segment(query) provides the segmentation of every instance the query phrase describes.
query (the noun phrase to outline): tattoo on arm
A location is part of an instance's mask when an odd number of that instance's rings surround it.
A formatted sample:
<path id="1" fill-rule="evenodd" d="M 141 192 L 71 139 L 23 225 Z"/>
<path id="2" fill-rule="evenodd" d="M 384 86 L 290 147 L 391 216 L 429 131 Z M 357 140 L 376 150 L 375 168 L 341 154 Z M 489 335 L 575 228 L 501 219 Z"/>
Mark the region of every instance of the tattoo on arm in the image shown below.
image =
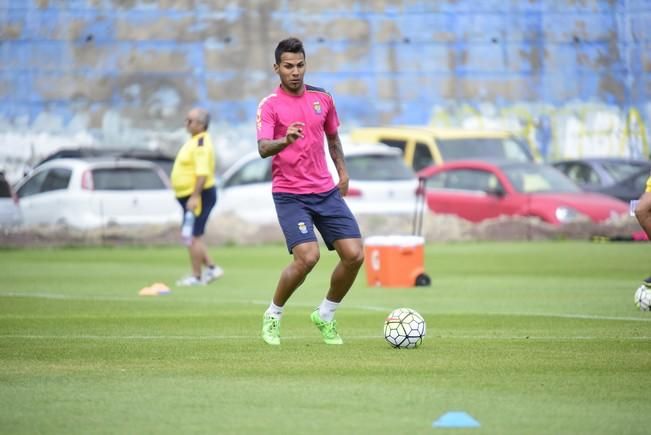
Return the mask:
<path id="1" fill-rule="evenodd" d="M 291 123 L 288 127 L 284 138 L 280 138 L 275 140 L 268 140 L 262 139 L 258 141 L 258 147 L 259 153 L 263 158 L 277 154 L 293 143 L 300 139 L 304 138 L 303 129 L 305 125 L 302 121 L 296 121 Z"/>
<path id="2" fill-rule="evenodd" d="M 329 152 L 331 159 L 332 159 L 338 174 L 340 178 L 344 178 L 342 176 L 347 174 L 342 146 L 340 139 L 337 133 L 333 135 L 327 135 L 327 139 Z"/>
<path id="3" fill-rule="evenodd" d="M 262 140 L 258 141 L 258 150 L 261 157 L 264 158 L 275 155 L 287 147 L 287 143 L 285 138 L 279 138 L 281 139 L 269 140 Z"/>

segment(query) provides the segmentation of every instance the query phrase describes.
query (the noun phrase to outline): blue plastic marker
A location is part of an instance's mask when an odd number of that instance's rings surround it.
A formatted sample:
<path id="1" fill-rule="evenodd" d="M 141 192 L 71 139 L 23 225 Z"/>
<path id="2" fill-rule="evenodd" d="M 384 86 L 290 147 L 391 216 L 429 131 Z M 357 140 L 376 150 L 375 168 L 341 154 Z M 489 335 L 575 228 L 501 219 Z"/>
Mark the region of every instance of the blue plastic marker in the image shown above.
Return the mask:
<path id="1" fill-rule="evenodd" d="M 465 412 L 461 411 L 452 411 L 444 414 L 431 424 L 433 428 L 470 428 L 479 427 L 480 423 L 471 416 Z"/>

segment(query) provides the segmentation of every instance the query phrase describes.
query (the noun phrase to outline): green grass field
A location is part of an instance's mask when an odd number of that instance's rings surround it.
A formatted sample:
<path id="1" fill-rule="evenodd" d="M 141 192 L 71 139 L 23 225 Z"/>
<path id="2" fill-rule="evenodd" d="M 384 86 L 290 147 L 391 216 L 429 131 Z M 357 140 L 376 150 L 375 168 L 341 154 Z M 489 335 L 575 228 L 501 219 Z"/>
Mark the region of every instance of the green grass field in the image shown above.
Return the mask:
<path id="1" fill-rule="evenodd" d="M 336 256 L 323 250 L 320 263 L 287 305 L 282 326 L 282 347 L 270 348 L 259 337 L 262 313 L 268 304 L 280 270 L 290 259 L 282 246 L 214 248 L 212 252 L 227 274 L 206 288 L 174 288 L 170 296 L 138 297 L 139 288 L 160 281 L 171 284 L 187 271 L 186 253 L 181 247 L 32 250 L 0 250 L 0 434 L 184 433 L 351 434 L 464 433 L 519 434 L 647 434 L 651 389 L 651 314 L 638 311 L 631 300 L 640 281 L 651 273 L 651 252 L 646 244 L 551 243 L 478 243 L 431 245 L 426 248 L 426 268 L 434 283 L 428 288 L 388 289 L 366 287 L 363 270 L 337 315 L 344 346 L 326 346 L 309 320 L 309 313 L 323 297 Z M 382 337 L 383 320 L 390 310 L 402 306 L 414 308 L 427 319 L 428 335 L 417 350 L 393 350 Z M 431 423 L 450 411 L 464 411 L 480 423 L 479 429 L 435 429 Z"/>

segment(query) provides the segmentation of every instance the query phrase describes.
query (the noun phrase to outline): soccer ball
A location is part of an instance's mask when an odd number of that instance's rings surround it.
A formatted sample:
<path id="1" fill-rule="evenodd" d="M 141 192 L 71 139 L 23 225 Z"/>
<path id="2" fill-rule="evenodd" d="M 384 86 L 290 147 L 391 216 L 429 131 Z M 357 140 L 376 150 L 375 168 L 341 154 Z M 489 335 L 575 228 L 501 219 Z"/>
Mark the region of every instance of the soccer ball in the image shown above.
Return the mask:
<path id="1" fill-rule="evenodd" d="M 651 311 L 651 293 L 645 285 L 641 285 L 636 291 L 634 297 L 634 301 L 636 306 L 642 311 Z"/>
<path id="2" fill-rule="evenodd" d="M 417 348 L 422 342 L 423 338 L 426 334 L 426 325 L 425 321 L 421 315 L 412 309 L 408 308 L 398 308 L 390 313 L 385 320 L 384 327 L 384 335 L 387 342 L 394 348 Z"/>

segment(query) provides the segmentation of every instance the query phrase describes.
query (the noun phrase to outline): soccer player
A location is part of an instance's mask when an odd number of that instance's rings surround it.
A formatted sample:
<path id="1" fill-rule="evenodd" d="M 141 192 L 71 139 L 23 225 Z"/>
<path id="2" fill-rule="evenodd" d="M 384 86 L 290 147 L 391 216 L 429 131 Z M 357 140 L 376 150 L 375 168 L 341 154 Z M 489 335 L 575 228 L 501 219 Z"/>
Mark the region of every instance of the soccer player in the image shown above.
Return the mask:
<path id="1" fill-rule="evenodd" d="M 649 239 L 651 239 L 651 176 L 647 179 L 645 191 L 639 199 L 638 203 L 635 210 L 635 216 Z M 642 282 L 644 286 L 651 291 L 651 275 Z"/>
<path id="2" fill-rule="evenodd" d="M 279 42 L 275 52 L 274 72 L 279 76 L 280 84 L 275 91 L 260 102 L 257 112 L 257 134 L 259 154 L 264 158 L 272 156 L 272 193 L 279 222 L 285 237 L 288 250 L 294 258 L 282 272 L 271 302 L 263 317 L 262 336 L 265 342 L 271 345 L 280 345 L 280 323 L 285 304 L 293 293 L 303 282 L 320 258 L 319 247 L 315 233 L 315 228 L 319 231 L 328 249 L 336 251 L 340 260 L 331 275 L 329 290 L 320 305 L 310 316 L 327 344 L 343 344 L 334 319 L 336 309 L 352 285 L 363 262 L 363 249 L 359 227 L 343 198 L 347 193 L 349 180 L 338 132 L 339 121 L 332 96 L 323 89 L 304 84 L 306 58 L 302 42 L 294 37 Z M 328 151 L 340 177 L 336 186 L 327 168 L 324 144 L 324 134 L 327 139 Z"/>
<path id="3" fill-rule="evenodd" d="M 651 176 L 647 179 L 645 191 L 640 198 L 635 211 L 635 215 L 638 221 L 645 232 L 651 240 Z"/>
<path id="4" fill-rule="evenodd" d="M 203 236 L 208 217 L 216 202 L 217 197 L 215 185 L 215 160 L 213 144 L 207 131 L 210 123 L 210 117 L 208 112 L 200 108 L 193 108 L 186 116 L 186 129 L 191 137 L 179 150 L 175 160 L 171 174 L 171 183 L 178 201 L 183 209 L 184 217 L 186 211 L 192 211 L 195 216 L 192 232 L 192 238 L 188 248 L 192 271 L 192 275 L 177 281 L 178 286 L 193 286 L 207 284 L 223 275 L 223 270 L 215 264 L 209 255 L 203 240 Z M 202 276 L 202 265 L 206 266 L 205 272 Z"/>

